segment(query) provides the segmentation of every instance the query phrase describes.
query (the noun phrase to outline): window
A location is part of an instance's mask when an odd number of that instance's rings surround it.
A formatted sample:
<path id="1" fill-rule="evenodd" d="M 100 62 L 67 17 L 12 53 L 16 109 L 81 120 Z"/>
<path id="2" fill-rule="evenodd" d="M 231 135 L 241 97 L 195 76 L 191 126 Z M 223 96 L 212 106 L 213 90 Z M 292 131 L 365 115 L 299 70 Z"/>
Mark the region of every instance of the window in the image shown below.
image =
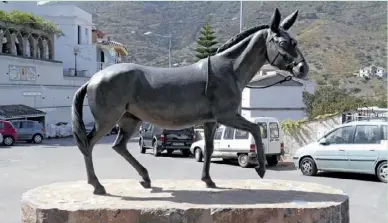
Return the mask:
<path id="1" fill-rule="evenodd" d="M 335 130 L 327 134 L 325 137 L 328 143 L 333 144 L 348 144 L 352 143 L 352 134 L 354 127 L 352 126 L 345 126 L 347 127 L 342 127 Z"/>
<path id="2" fill-rule="evenodd" d="M 11 122 L 15 129 L 16 128 L 20 128 L 20 121 L 15 121 Z"/>
<path id="3" fill-rule="evenodd" d="M 146 126 L 147 131 L 152 131 L 153 129 L 153 125 L 152 124 L 148 124 L 147 128 Z"/>
<path id="4" fill-rule="evenodd" d="M 81 44 L 81 26 L 78 25 L 77 28 L 78 26 L 78 33 L 77 31 L 78 35 L 78 44 Z"/>
<path id="5" fill-rule="evenodd" d="M 25 122 L 25 128 L 34 128 L 34 123 L 32 122 Z"/>
<path id="6" fill-rule="evenodd" d="M 222 138 L 227 139 L 233 139 L 235 129 L 228 127 L 226 127 L 225 130 L 224 137 Z"/>
<path id="7" fill-rule="evenodd" d="M 279 138 L 279 128 L 278 124 L 274 122 L 270 122 L 269 125 L 270 132 L 270 136 L 271 140 L 273 138 Z"/>
<path id="8" fill-rule="evenodd" d="M 267 124 L 264 122 L 259 122 L 256 124 L 258 124 L 260 128 L 261 136 L 262 139 L 266 139 L 267 137 Z"/>
<path id="9" fill-rule="evenodd" d="M 382 125 L 382 136 L 381 140 L 387 140 L 388 136 L 387 133 L 388 135 L 387 130 L 387 126 L 386 125 Z"/>
<path id="10" fill-rule="evenodd" d="M 214 140 L 220 140 L 222 135 L 222 133 L 224 128 L 221 128 L 217 129 L 214 136 Z"/>
<path id="11" fill-rule="evenodd" d="M 249 137 L 249 132 L 236 129 L 235 133 L 235 137 L 233 138 L 238 139 L 248 139 Z"/>
<path id="12" fill-rule="evenodd" d="M 360 125 L 356 127 L 355 135 L 354 140 L 355 145 L 356 144 L 379 144 L 381 140 L 381 137 L 379 129 L 377 125 Z"/>
<path id="13" fill-rule="evenodd" d="M 4 123 L 2 122 L 0 122 L 0 129 L 4 129 Z"/>

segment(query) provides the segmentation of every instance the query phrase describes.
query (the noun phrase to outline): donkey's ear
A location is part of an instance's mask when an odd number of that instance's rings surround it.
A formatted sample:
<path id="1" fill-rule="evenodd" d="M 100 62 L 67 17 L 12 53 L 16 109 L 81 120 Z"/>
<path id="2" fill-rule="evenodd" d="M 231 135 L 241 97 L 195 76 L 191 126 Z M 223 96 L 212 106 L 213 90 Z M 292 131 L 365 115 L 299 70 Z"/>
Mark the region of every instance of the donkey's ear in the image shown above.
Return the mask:
<path id="1" fill-rule="evenodd" d="M 298 15 L 298 10 L 296 10 L 296 11 L 284 19 L 280 26 L 285 30 L 288 30 L 295 22 Z"/>
<path id="2" fill-rule="evenodd" d="M 281 18 L 280 12 L 279 12 L 278 8 L 276 8 L 274 13 L 271 18 L 271 20 L 270 27 L 273 32 L 277 32 L 278 30 Z"/>

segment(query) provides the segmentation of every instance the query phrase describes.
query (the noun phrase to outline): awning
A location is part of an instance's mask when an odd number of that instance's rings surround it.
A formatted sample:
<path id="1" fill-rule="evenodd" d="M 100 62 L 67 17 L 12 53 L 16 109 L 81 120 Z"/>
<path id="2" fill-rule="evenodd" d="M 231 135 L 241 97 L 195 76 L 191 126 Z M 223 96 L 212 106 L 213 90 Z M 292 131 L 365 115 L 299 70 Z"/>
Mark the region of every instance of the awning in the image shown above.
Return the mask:
<path id="1" fill-rule="evenodd" d="M 0 119 L 6 120 L 11 119 L 27 118 L 36 117 L 41 117 L 46 115 L 46 113 L 40 110 L 21 104 L 18 104 L 14 105 L 0 105 Z"/>

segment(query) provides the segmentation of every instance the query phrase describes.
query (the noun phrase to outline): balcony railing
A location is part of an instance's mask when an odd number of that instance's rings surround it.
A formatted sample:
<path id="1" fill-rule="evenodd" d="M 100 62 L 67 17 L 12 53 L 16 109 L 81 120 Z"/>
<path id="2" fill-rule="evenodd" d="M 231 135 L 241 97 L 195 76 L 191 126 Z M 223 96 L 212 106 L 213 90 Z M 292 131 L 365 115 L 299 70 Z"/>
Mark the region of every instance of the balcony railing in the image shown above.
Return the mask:
<path id="1" fill-rule="evenodd" d="M 64 69 L 63 72 L 63 76 L 68 77 L 84 77 L 88 76 L 86 74 L 87 70 L 77 70 L 77 71 L 76 73 L 74 68 L 70 68 L 68 69 Z"/>
<path id="2" fill-rule="evenodd" d="M 115 64 L 116 63 L 111 63 L 97 62 L 97 72 L 111 65 Z"/>

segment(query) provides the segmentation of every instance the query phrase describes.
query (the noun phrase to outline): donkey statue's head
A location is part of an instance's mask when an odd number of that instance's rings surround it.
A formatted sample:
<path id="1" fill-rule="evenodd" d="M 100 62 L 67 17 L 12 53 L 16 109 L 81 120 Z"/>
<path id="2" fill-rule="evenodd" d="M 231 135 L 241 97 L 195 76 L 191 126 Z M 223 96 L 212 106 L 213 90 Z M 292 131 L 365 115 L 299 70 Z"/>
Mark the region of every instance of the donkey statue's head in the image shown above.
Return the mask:
<path id="1" fill-rule="evenodd" d="M 274 13 L 271 18 L 270 26 L 266 42 L 267 54 L 267 62 L 273 66 L 283 70 L 289 71 L 294 76 L 298 78 L 305 79 L 308 73 L 309 67 L 297 45 L 297 41 L 290 36 L 287 31 L 294 23 L 298 15 L 298 10 L 293 13 L 284 19 L 282 23 L 280 23 L 281 17 L 279 10 L 276 8 Z"/>

